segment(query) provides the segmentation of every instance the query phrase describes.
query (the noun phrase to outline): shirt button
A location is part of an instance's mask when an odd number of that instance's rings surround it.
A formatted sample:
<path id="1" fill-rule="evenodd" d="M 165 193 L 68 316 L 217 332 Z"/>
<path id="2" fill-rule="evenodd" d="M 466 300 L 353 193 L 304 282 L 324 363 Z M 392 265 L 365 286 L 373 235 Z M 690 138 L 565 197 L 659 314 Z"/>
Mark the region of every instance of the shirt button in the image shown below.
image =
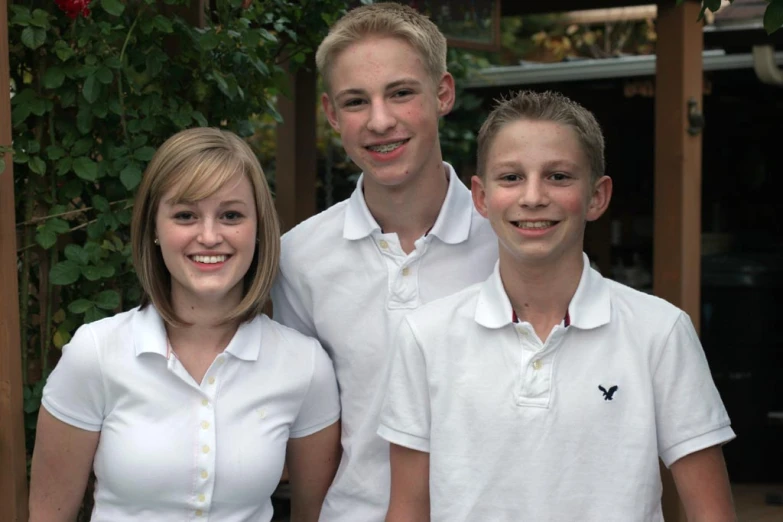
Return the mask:
<path id="1" fill-rule="evenodd" d="M 379 246 L 383 249 L 388 249 L 388 242 L 385 240 L 380 240 L 379 242 Z"/>
<path id="2" fill-rule="evenodd" d="M 210 447 L 208 445 L 204 445 L 202 448 L 203 453 L 208 454 L 210 450 Z"/>
<path id="3" fill-rule="evenodd" d="M 541 369 L 542 365 L 542 364 L 541 360 L 537 360 L 533 362 L 533 367 L 536 371 L 537 370 Z"/>
<path id="4" fill-rule="evenodd" d="M 206 470 L 202 470 L 200 475 L 202 479 L 207 479 L 209 474 L 208 473 Z"/>
<path id="5" fill-rule="evenodd" d="M 208 380 L 209 384 L 214 384 L 216 380 L 215 377 L 210 377 Z"/>
<path id="6" fill-rule="evenodd" d="M 208 406 L 209 404 L 209 403 L 208 399 L 202 399 L 202 406 Z"/>
<path id="7" fill-rule="evenodd" d="M 202 421 L 201 425 L 202 429 L 206 430 L 207 429 L 210 427 L 210 423 L 207 421 Z"/>
<path id="8" fill-rule="evenodd" d="M 221 365 L 224 363 L 224 358 L 222 357 L 218 357 L 216 360 L 216 364 Z"/>
<path id="9" fill-rule="evenodd" d="M 199 509 L 200 510 L 196 510 L 195 513 L 196 516 L 199 517 L 203 516 L 203 511 Z"/>
<path id="10" fill-rule="evenodd" d="M 405 267 L 404 269 L 403 267 L 402 274 L 404 276 L 408 276 L 410 273 L 410 269 L 409 267 Z"/>
<path id="11" fill-rule="evenodd" d="M 204 502 L 206 498 L 204 494 L 199 494 L 198 497 L 198 501 L 200 502 Z"/>

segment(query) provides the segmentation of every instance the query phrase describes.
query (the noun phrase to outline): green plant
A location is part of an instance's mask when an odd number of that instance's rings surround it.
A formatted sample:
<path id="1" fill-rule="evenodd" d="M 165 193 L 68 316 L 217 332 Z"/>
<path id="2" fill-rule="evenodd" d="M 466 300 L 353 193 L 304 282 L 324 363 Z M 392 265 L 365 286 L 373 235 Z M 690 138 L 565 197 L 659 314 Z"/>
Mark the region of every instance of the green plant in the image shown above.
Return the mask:
<path id="1" fill-rule="evenodd" d="M 206 13 L 204 28 L 185 21 L 199 18 L 188 0 L 57 0 L 57 5 L 41 0 L 24 0 L 9 5 L 9 31 L 12 92 L 13 153 L 19 252 L 20 306 L 27 446 L 31 451 L 43 384 L 61 348 L 79 325 L 134 306 L 140 296 L 130 260 L 129 229 L 133 194 L 156 147 L 177 130 L 193 126 L 220 126 L 247 137 L 253 134 L 258 116 L 268 115 L 279 120 L 274 101 L 288 83 L 282 63 L 287 58 L 293 69 L 304 63 L 331 23 L 345 10 L 345 0 L 216 0 L 214 10 Z"/>
<path id="2" fill-rule="evenodd" d="M 768 5 L 765 10 L 763 21 L 764 27 L 767 33 L 771 34 L 783 27 L 783 0 L 767 0 Z M 699 15 L 699 21 L 703 18 L 707 10 L 714 13 L 720 9 L 721 5 L 721 0 L 701 0 L 702 8 Z M 677 5 L 681 4 L 686 0 L 677 0 Z"/>

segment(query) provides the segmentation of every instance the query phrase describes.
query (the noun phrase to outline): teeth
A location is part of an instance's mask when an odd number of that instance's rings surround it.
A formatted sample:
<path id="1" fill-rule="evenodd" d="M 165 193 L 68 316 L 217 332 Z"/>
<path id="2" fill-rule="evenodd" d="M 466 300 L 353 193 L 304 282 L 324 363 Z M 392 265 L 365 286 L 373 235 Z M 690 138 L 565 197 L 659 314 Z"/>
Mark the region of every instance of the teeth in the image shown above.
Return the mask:
<path id="1" fill-rule="evenodd" d="M 549 227 L 554 225 L 555 222 L 551 221 L 518 221 L 514 222 L 515 226 L 519 228 L 528 229 L 540 229 Z"/>
<path id="2" fill-rule="evenodd" d="M 196 255 L 191 257 L 196 262 L 208 264 L 213 264 L 223 262 L 227 259 L 227 255 L 211 256 L 204 256 Z"/>
<path id="3" fill-rule="evenodd" d="M 402 140 L 402 141 L 380 145 L 374 146 L 368 146 L 367 148 L 372 151 L 383 153 L 388 153 L 396 149 L 405 143 L 408 140 Z"/>

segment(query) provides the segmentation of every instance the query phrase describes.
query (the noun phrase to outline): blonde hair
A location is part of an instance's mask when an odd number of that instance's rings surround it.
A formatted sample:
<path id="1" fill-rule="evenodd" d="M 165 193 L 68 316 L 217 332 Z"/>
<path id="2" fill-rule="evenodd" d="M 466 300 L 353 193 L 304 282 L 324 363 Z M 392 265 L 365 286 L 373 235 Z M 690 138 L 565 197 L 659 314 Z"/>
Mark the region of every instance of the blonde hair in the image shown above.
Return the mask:
<path id="1" fill-rule="evenodd" d="M 148 165 L 136 196 L 131 225 L 131 241 L 134 266 L 143 291 L 140 307 L 153 304 L 166 322 L 174 326 L 187 326 L 174 311 L 171 299 L 171 278 L 159 248 L 154 244 L 156 233 L 156 215 L 163 196 L 173 190 L 173 201 L 195 202 L 213 195 L 238 174 L 245 174 L 251 183 L 257 214 L 257 242 L 256 252 L 244 280 L 243 298 L 234 310 L 225 318 L 225 322 L 250 320 L 260 313 L 268 299 L 272 284 L 277 274 L 280 251 L 280 234 L 278 218 L 265 176 L 256 156 L 247 144 L 233 133 L 213 128 L 195 128 L 182 131 L 169 138 L 157 151 Z"/>
<path id="2" fill-rule="evenodd" d="M 484 178 L 488 152 L 492 143 L 500 130 L 507 124 L 521 120 L 549 121 L 572 127 L 588 159 L 591 173 L 591 181 L 595 182 L 605 173 L 604 138 L 600 126 L 592 113 L 582 106 L 559 93 L 549 91 L 541 93 L 528 90 L 518 92 L 507 98 L 501 98 L 480 129 L 477 140 L 477 174 Z"/>
<path id="3" fill-rule="evenodd" d="M 328 93 L 330 88 L 329 75 L 336 57 L 350 45 L 369 36 L 389 36 L 399 38 L 411 46 L 424 60 L 425 67 L 436 87 L 447 70 L 447 40 L 434 23 L 427 17 L 410 7 L 391 2 L 382 2 L 363 6 L 350 11 L 335 24 L 319 46 L 316 55 L 316 65 L 323 78 Z"/>

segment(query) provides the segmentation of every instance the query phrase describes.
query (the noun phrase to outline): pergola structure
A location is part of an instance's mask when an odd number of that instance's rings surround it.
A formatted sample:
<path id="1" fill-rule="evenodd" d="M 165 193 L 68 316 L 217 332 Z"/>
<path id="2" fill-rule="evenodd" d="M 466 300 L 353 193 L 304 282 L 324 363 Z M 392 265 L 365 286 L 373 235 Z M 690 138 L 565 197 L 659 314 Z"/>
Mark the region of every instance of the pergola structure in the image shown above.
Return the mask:
<path id="1" fill-rule="evenodd" d="M 699 1 L 689 0 L 677 7 L 673 0 L 658 0 L 655 120 L 655 184 L 654 197 L 654 293 L 686 310 L 698 329 L 700 294 L 701 174 L 702 136 L 688 134 L 689 114 L 698 113 L 702 104 L 702 26 L 697 20 L 700 8 Z M 6 170 L 0 176 L 0 284 L 4 297 L 0 302 L 0 521 L 21 522 L 28 520 L 20 345 L 12 158 L 5 154 Z M 291 99 L 282 100 L 279 108 L 285 122 L 279 127 L 277 159 L 277 205 L 285 230 L 316 212 L 315 112 L 315 73 L 301 70 L 292 78 Z M 508 0 L 501 5 L 503 16 L 644 5 L 650 3 L 636 0 L 550 0 L 546 2 L 523 2 Z M 7 0 L 0 0 L 0 146 L 11 146 Z M 669 473 L 664 471 L 664 511 L 667 522 L 685 521 Z"/>

